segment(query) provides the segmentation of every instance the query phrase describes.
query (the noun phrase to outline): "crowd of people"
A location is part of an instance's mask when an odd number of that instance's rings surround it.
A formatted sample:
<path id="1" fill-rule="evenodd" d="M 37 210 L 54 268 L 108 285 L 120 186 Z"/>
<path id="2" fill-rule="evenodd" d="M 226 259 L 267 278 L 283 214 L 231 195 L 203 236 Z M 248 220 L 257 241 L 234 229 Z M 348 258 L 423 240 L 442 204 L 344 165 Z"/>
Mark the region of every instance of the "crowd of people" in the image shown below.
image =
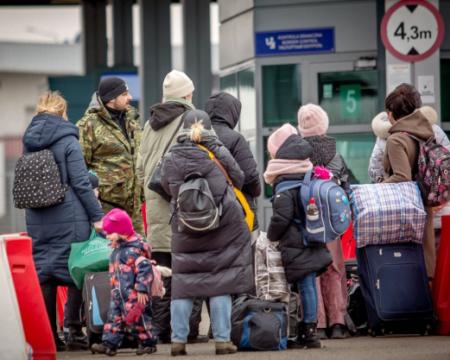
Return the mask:
<path id="1" fill-rule="evenodd" d="M 264 174 L 259 174 L 256 161 L 245 138 L 235 129 L 240 117 L 242 103 L 232 95 L 222 92 L 211 96 L 202 110 L 195 109 L 192 101 L 195 88 L 190 78 L 183 72 L 172 70 L 162 84 L 163 102 L 152 106 L 143 130 L 138 112 L 130 105 L 131 97 L 126 82 L 113 76 L 102 80 L 83 117 L 76 126 L 67 120 L 67 103 L 59 93 L 49 92 L 40 97 L 36 113 L 23 137 L 24 152 L 51 149 L 67 191 L 63 202 L 52 207 L 26 210 L 27 230 L 33 241 L 33 255 L 57 349 L 88 348 L 82 329 L 81 307 L 82 295 L 69 276 L 68 263 L 71 243 L 88 240 L 92 227 L 106 235 L 114 249 L 110 266 L 112 283 L 110 312 L 101 344 L 92 345 L 93 352 L 115 355 L 126 323 L 139 337 L 138 354 L 154 353 L 157 341 L 171 343 L 171 355 L 186 355 L 186 343 L 207 340 L 198 331 L 203 301 L 207 300 L 216 354 L 229 354 L 238 351 L 230 339 L 232 300 L 235 295 L 255 293 L 253 243 L 261 230 L 256 216 L 257 198 L 261 195 L 262 179 L 273 188 L 285 180 L 303 180 L 305 174 L 316 166 L 326 167 L 331 173 L 333 180 L 346 191 L 350 191 L 349 171 L 343 158 L 337 151 L 335 139 L 327 134 L 330 120 L 325 110 L 318 105 L 306 104 L 298 110 L 296 127 L 286 123 L 269 136 L 267 146 L 270 157 Z M 279 242 L 286 279 L 300 295 L 302 319 L 297 323 L 297 337 L 290 343 L 292 348 L 320 348 L 323 338 L 343 339 L 347 336 L 345 318 L 347 303 L 346 277 L 340 239 L 324 244 L 305 244 L 296 220 L 306 216 L 298 203 L 297 188 L 275 195 L 273 201 L 273 214 L 267 229 L 268 239 Z M 373 182 L 399 182 L 415 180 L 419 147 L 418 142 L 406 133 L 425 140 L 435 135 L 444 146 L 450 145 L 448 139 L 437 125 L 432 109 L 422 108 L 420 95 L 412 85 L 402 84 L 386 97 L 385 110 L 374 119 L 373 126 L 377 139 L 370 163 L 369 174 Z M 208 231 L 200 234 L 187 231 L 181 226 L 177 200 L 183 183 L 194 178 L 205 179 L 220 217 L 216 225 Z M 436 258 L 432 208 L 428 208 L 424 247 L 427 270 L 430 281 L 433 277 Z M 58 336 L 56 322 L 56 287 L 69 286 L 64 324 L 69 329 L 64 343 Z M 163 279 L 166 292 L 162 298 L 151 298 L 151 284 L 154 278 L 151 260 L 172 270 L 172 276 Z M 242 191 L 256 217 L 250 230 L 240 203 L 232 190 L 231 184 Z M 131 322 L 128 314 L 138 303 L 143 308 Z M 157 192 L 149 186 L 156 176 L 162 190 Z M 144 230 L 141 208 L 145 202 L 147 226 Z M 92 180 L 98 182 L 98 200 L 93 191 Z"/>

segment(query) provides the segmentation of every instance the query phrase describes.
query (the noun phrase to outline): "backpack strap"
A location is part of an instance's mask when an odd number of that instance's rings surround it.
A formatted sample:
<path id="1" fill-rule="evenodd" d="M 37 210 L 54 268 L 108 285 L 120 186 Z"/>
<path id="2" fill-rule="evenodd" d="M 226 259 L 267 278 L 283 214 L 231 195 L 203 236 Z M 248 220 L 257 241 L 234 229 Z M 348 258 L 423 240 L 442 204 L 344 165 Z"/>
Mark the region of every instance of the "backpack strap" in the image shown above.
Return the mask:
<path id="1" fill-rule="evenodd" d="M 286 180 L 288 181 L 284 181 L 278 184 L 275 189 L 275 194 L 279 194 L 279 193 L 287 191 L 293 189 L 299 188 L 303 185 L 302 181 L 298 180 Z"/>
<path id="2" fill-rule="evenodd" d="M 253 231 L 255 215 L 242 191 L 234 186 L 232 180 L 224 167 L 220 161 L 215 157 L 214 153 L 204 146 L 200 144 L 196 144 L 198 148 L 208 153 L 210 158 L 216 165 L 225 177 L 227 182 L 232 189 L 235 194 L 237 200 L 242 207 L 245 214 L 245 220 L 251 233 Z"/>

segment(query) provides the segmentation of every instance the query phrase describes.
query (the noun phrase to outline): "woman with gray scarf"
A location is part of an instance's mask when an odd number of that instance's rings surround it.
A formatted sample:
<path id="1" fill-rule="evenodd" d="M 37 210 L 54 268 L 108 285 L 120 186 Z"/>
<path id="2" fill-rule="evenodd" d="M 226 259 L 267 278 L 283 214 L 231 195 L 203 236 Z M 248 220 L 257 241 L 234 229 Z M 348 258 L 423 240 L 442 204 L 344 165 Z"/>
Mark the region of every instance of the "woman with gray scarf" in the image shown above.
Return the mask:
<path id="1" fill-rule="evenodd" d="M 177 138 L 177 144 L 173 146 L 165 157 L 162 168 L 162 186 L 171 199 L 172 221 L 172 295 L 171 308 L 172 344 L 171 355 L 186 355 L 185 345 L 189 331 L 189 318 L 192 308 L 193 297 L 209 297 L 211 321 L 217 354 L 227 354 L 236 352 L 236 347 L 230 342 L 231 324 L 231 294 L 250 293 L 253 288 L 253 278 L 251 244 L 251 235 L 244 218 L 242 209 L 224 175 L 215 162 L 210 159 L 208 152 L 197 145 L 202 145 L 212 152 L 225 169 L 236 187 L 242 188 L 244 181 L 243 173 L 230 153 L 217 138 L 208 115 L 201 110 L 192 110 L 184 113 L 183 128 Z M 191 174 L 206 179 L 217 207 L 222 208 L 219 226 L 215 229 L 204 233 L 193 235 L 179 231 L 176 203 L 180 187 Z"/>

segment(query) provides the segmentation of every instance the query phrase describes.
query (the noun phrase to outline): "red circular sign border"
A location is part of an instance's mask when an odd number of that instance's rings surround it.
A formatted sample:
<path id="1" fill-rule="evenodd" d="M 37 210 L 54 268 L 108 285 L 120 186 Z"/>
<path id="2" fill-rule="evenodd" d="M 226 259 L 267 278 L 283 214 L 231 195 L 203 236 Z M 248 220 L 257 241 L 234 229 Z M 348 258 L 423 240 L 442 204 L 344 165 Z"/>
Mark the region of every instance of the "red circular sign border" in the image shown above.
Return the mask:
<path id="1" fill-rule="evenodd" d="M 402 0 L 391 6 L 385 14 L 381 23 L 381 37 L 384 45 L 390 53 L 401 60 L 408 62 L 415 62 L 424 60 L 433 54 L 440 46 L 444 38 L 444 22 L 442 17 L 437 8 L 426 0 Z M 418 5 L 423 6 L 430 10 L 437 20 L 438 28 L 438 35 L 435 42 L 431 48 L 422 54 L 416 55 L 406 55 L 399 52 L 392 46 L 387 36 L 387 25 L 388 21 L 394 12 L 399 8 L 408 5 Z"/>

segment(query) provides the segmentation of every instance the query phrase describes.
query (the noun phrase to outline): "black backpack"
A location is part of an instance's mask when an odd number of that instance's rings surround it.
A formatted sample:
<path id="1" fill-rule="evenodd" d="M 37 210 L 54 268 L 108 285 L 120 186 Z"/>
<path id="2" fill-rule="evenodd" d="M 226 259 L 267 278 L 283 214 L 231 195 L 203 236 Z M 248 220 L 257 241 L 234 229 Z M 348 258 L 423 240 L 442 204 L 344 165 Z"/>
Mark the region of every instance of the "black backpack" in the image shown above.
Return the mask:
<path id="1" fill-rule="evenodd" d="M 49 207 L 63 202 L 68 186 L 62 184 L 59 169 L 55 161 L 52 151 L 47 149 L 39 151 L 28 153 L 21 156 L 16 163 L 13 188 L 13 198 L 15 207 L 20 209 Z"/>
<path id="2" fill-rule="evenodd" d="M 206 179 L 197 174 L 191 174 L 186 177 L 184 183 L 180 186 L 177 199 L 176 210 L 178 221 L 178 231 L 191 234 L 199 234 L 211 231 L 219 227 L 220 218 L 222 210 L 220 206 L 216 206 L 212 192 Z"/>

